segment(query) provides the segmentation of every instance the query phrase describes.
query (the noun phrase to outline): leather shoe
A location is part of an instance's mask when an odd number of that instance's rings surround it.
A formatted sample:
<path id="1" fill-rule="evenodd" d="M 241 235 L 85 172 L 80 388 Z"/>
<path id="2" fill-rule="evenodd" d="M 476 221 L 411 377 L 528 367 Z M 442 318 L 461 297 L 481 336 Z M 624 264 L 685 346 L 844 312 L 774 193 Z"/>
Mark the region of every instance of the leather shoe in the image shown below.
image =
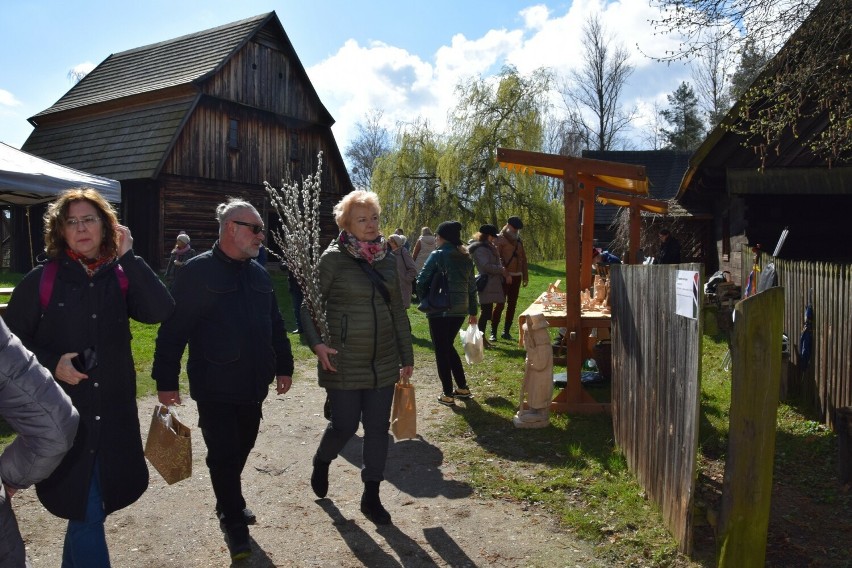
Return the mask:
<path id="1" fill-rule="evenodd" d="M 249 557 L 252 553 L 248 529 L 244 526 L 235 526 L 226 528 L 227 543 L 231 558 L 233 561 L 241 560 Z"/>

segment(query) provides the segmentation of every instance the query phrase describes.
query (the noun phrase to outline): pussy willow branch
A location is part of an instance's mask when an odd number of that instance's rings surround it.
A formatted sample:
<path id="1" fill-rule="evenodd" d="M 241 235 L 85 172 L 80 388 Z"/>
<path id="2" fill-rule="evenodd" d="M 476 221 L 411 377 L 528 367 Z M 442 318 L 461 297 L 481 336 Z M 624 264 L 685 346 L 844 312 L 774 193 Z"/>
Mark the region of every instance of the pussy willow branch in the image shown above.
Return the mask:
<path id="1" fill-rule="evenodd" d="M 329 339 L 328 327 L 321 298 L 317 267 L 320 254 L 320 211 L 322 152 L 319 152 L 317 172 L 302 179 L 302 184 L 282 179 L 282 186 L 279 190 L 271 186 L 268 182 L 263 182 L 271 203 L 276 211 L 281 222 L 280 228 L 272 231 L 273 239 L 280 249 L 285 263 L 299 284 L 304 294 L 304 300 L 312 319 L 324 342 L 328 343 Z"/>

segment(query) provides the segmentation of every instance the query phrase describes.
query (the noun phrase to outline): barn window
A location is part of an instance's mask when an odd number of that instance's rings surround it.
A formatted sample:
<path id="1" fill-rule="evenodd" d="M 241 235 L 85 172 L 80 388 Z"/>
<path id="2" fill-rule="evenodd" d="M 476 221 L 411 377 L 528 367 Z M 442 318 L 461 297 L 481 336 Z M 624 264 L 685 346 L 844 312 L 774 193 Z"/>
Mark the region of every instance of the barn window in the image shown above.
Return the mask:
<path id="1" fill-rule="evenodd" d="M 236 119 L 230 119 L 229 123 L 228 140 L 228 150 L 239 150 L 239 121 Z"/>

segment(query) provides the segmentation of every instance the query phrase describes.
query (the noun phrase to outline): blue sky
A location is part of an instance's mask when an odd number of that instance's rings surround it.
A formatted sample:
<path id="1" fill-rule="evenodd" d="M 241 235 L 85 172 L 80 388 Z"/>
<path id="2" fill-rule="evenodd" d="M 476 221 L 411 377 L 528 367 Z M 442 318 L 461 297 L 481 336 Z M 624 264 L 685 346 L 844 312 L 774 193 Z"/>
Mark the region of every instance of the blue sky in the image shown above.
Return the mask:
<path id="1" fill-rule="evenodd" d="M 72 86 L 67 73 L 76 68 L 90 69 L 114 53 L 187 34 L 275 10 L 322 101 L 337 121 L 333 131 L 342 152 L 355 134 L 355 126 L 371 109 L 381 109 L 388 129 L 422 116 L 438 131 L 454 103 L 453 88 L 464 78 L 492 74 L 507 62 L 525 73 L 543 65 L 563 75 L 580 63 L 579 33 L 588 14 L 598 12 L 608 32 L 633 53 L 632 63 L 637 67 L 624 93 L 625 104 L 638 104 L 643 113 L 634 133 L 637 140 L 656 102 L 665 106 L 666 98 L 684 80 L 691 80 L 688 68 L 655 63 L 638 53 L 637 44 L 646 52 L 661 53 L 674 45 L 674 39 L 655 36 L 649 20 L 656 15 L 645 0 L 586 0 L 537 2 L 516 0 L 276 0 L 135 0 L 4 0 L 0 20 L 0 141 L 20 148 L 32 130 L 26 119 L 50 106 Z"/>

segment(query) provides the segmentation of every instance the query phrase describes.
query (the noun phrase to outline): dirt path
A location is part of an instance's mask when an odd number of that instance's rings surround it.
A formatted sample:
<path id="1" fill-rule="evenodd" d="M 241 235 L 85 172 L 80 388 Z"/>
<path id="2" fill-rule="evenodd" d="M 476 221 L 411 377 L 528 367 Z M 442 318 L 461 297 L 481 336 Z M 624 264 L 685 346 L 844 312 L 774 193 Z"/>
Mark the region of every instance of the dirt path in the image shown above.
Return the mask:
<path id="1" fill-rule="evenodd" d="M 438 379 L 417 372 L 414 381 L 432 387 L 419 389 L 418 426 L 421 439 L 391 444 L 382 495 L 383 502 L 393 517 L 393 525 L 378 528 L 360 514 L 360 434 L 349 443 L 340 458 L 331 465 L 329 498 L 317 501 L 309 486 L 310 461 L 326 422 L 321 414 L 324 391 L 316 387 L 315 374 L 300 368 L 292 391 L 282 398 L 271 394 L 264 406 L 264 418 L 256 447 L 250 457 L 243 477 L 247 501 L 258 517 L 258 524 L 250 528 L 253 541 L 253 556 L 232 566 L 368 567 L 487 566 L 509 567 L 560 566 L 602 566 L 593 558 L 590 546 L 559 530 L 545 512 L 517 504 L 478 498 L 431 438 L 433 430 L 449 410 L 427 400 Z M 193 432 L 193 477 L 168 487 L 152 467 L 150 488 L 136 504 L 107 517 L 107 534 L 113 566 L 124 568 L 210 567 L 231 565 L 225 541 L 213 513 L 214 501 L 204 460 L 206 451 L 199 432 Z M 59 567 L 66 522 L 45 512 L 32 489 L 17 494 L 13 501 L 33 567 Z M 143 440 L 147 432 L 155 397 L 138 401 Z M 180 416 L 193 427 L 198 423 L 195 404 L 187 396 Z"/>

